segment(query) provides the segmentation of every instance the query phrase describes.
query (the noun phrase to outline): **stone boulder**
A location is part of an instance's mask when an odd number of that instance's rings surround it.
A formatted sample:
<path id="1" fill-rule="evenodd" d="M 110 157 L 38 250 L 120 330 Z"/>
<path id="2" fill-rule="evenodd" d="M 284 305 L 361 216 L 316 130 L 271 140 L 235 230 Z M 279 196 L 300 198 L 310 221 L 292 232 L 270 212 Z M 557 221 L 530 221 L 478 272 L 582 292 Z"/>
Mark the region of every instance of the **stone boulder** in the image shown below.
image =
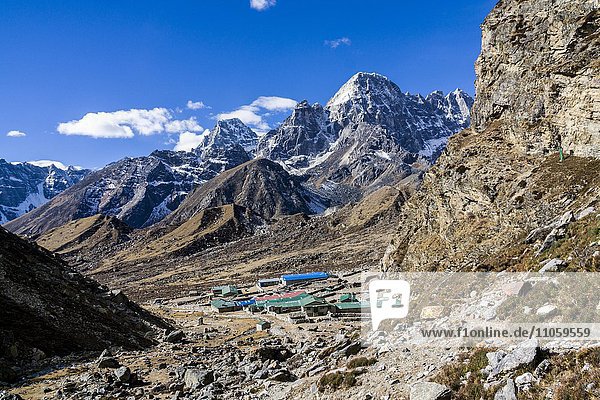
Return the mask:
<path id="1" fill-rule="evenodd" d="M 431 382 L 417 382 L 411 386 L 410 393 L 410 400 L 451 400 L 451 393 L 450 389 L 443 385 L 437 383 Z"/>
<path id="2" fill-rule="evenodd" d="M 502 351 L 487 353 L 489 365 L 482 371 L 488 375 L 488 380 L 492 379 L 498 375 L 517 368 L 521 366 L 527 365 L 533 362 L 538 354 L 538 341 L 536 339 L 532 339 L 523 342 L 518 345 L 509 353 Z"/>
<path id="3" fill-rule="evenodd" d="M 191 368 L 190 369 L 186 369 L 183 377 L 185 386 L 186 389 L 195 390 L 204 387 L 214 382 L 215 380 L 214 372 L 212 370 Z"/>
<path id="4" fill-rule="evenodd" d="M 514 381 L 512 379 L 508 379 L 505 385 L 495 393 L 494 400 L 517 400 Z"/>

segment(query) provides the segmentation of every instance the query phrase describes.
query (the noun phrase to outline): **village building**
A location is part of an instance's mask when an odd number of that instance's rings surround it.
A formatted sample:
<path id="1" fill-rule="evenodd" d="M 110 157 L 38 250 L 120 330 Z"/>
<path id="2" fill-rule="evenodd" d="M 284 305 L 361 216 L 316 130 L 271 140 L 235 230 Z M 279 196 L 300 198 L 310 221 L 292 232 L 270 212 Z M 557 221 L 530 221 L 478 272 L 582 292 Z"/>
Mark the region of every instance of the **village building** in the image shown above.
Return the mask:
<path id="1" fill-rule="evenodd" d="M 307 317 L 314 317 L 325 316 L 335 310 L 335 308 L 333 304 L 325 302 L 326 303 L 319 303 L 311 304 L 307 305 L 302 308 L 305 313 Z"/>
<path id="2" fill-rule="evenodd" d="M 264 331 L 271 328 L 271 323 L 267 321 L 262 320 L 257 323 L 256 328 L 257 331 Z"/>
<path id="3" fill-rule="evenodd" d="M 330 277 L 328 273 L 324 272 L 311 272 L 313 273 L 295 274 L 283 275 L 281 278 L 281 282 L 284 286 L 288 286 L 294 284 L 305 282 L 320 280 L 328 279 Z"/>
<path id="4" fill-rule="evenodd" d="M 266 288 L 280 285 L 281 283 L 281 279 L 279 278 L 271 278 L 269 279 L 262 279 L 258 280 L 257 285 L 259 289 L 263 290 Z"/>
<path id="5" fill-rule="evenodd" d="M 268 301 L 265 307 L 267 311 L 272 312 L 279 314 L 300 311 L 306 312 L 307 307 L 311 306 L 322 305 L 329 305 L 326 301 L 321 298 L 316 297 L 308 294 L 304 294 L 290 299 L 276 300 Z"/>
<path id="6" fill-rule="evenodd" d="M 211 308 L 215 311 L 219 313 L 222 313 L 238 311 L 242 309 L 242 307 L 240 306 L 235 302 L 225 300 L 221 299 L 216 299 L 211 301 Z"/>
<path id="7" fill-rule="evenodd" d="M 307 294 L 305 291 L 292 291 L 294 292 L 279 293 L 271 295 L 258 297 L 255 298 L 255 302 L 257 307 L 264 309 L 267 302 L 282 301 L 291 299 L 295 299 Z"/>
<path id="8" fill-rule="evenodd" d="M 339 302 L 344 303 L 353 302 L 357 302 L 357 299 L 355 294 L 347 293 L 349 294 L 344 294 L 340 296 Z"/>
<path id="9" fill-rule="evenodd" d="M 212 292 L 213 296 L 226 297 L 231 297 L 236 296 L 239 294 L 239 290 L 235 286 L 229 285 L 225 285 L 221 286 L 217 286 L 212 288 Z"/>
<path id="10" fill-rule="evenodd" d="M 358 302 L 340 302 L 334 304 L 335 308 L 335 313 L 342 314 L 353 314 L 366 313 L 370 313 L 370 304 L 367 302 Z"/>

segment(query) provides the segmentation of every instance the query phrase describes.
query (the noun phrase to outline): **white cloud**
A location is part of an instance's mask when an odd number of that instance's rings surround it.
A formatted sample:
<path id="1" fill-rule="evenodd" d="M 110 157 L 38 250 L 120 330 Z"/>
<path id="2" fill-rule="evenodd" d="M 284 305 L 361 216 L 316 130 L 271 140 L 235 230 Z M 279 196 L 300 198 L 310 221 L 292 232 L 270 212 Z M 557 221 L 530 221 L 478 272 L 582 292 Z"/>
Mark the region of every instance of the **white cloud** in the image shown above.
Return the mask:
<path id="1" fill-rule="evenodd" d="M 165 131 L 169 133 L 177 133 L 187 131 L 191 131 L 195 132 L 200 131 L 203 129 L 197 122 L 195 117 L 191 117 L 190 119 L 186 120 L 174 120 L 169 122 L 165 124 Z"/>
<path id="2" fill-rule="evenodd" d="M 20 131 L 16 130 L 10 130 L 6 135 L 7 137 L 11 137 L 15 138 L 19 137 L 23 137 L 27 136 L 25 132 Z"/>
<path id="3" fill-rule="evenodd" d="M 230 112 L 219 114 L 217 118 L 220 120 L 223 120 L 237 118 L 241 120 L 245 124 L 251 127 L 257 128 L 261 130 L 268 130 L 269 126 L 267 122 L 263 120 L 262 116 L 257 113 L 261 110 L 257 108 L 249 106 L 243 106 L 238 109 Z"/>
<path id="4" fill-rule="evenodd" d="M 187 104 L 187 108 L 193 110 L 206 109 L 211 109 L 211 107 L 206 105 L 201 101 L 199 101 L 195 102 L 191 100 L 188 100 Z"/>
<path id="5" fill-rule="evenodd" d="M 273 96 L 261 96 L 251 103 L 250 107 L 256 107 L 263 108 L 270 111 L 285 111 L 293 109 L 296 106 L 297 102 L 292 99 Z"/>
<path id="6" fill-rule="evenodd" d="M 59 124 L 57 130 L 60 134 L 67 135 L 74 135 L 87 136 L 95 138 L 133 138 L 136 134 L 147 136 L 166 132 L 171 133 L 178 133 L 184 131 L 198 131 L 202 129 L 197 123 L 194 118 L 187 120 L 174 120 L 170 111 L 165 108 L 155 108 L 150 110 L 139 109 L 123 110 L 112 112 L 106 112 L 88 113 L 81 119 Z"/>
<path id="7" fill-rule="evenodd" d="M 250 0 L 250 7 L 256 10 L 261 11 L 265 10 L 271 7 L 276 5 L 276 0 Z"/>
<path id="8" fill-rule="evenodd" d="M 294 108 L 297 103 L 294 99 L 272 96 L 261 96 L 248 105 L 244 105 L 233 111 L 219 114 L 217 117 L 218 120 L 222 120 L 236 118 L 240 119 L 243 123 L 254 129 L 258 133 L 263 133 L 271 129 L 269 123 L 264 118 L 270 115 L 269 111 L 274 112 L 285 112 Z"/>
<path id="9" fill-rule="evenodd" d="M 350 46 L 352 44 L 351 40 L 347 37 L 343 37 L 341 38 L 330 40 L 326 40 L 324 41 L 324 45 L 334 49 L 342 45 Z"/>
<path id="10" fill-rule="evenodd" d="M 174 148 L 175 151 L 190 151 L 194 149 L 200 145 L 203 139 L 203 137 L 209 133 L 209 130 L 205 130 L 202 134 L 196 134 L 192 132 L 184 132 L 179 135 L 179 139 Z"/>

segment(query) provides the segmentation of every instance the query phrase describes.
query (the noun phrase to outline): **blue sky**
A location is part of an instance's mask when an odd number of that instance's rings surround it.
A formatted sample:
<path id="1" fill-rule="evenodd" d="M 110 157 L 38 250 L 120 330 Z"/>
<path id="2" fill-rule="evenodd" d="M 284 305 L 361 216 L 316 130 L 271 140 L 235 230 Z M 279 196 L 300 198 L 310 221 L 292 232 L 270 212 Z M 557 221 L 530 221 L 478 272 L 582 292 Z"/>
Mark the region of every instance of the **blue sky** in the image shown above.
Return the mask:
<path id="1" fill-rule="evenodd" d="M 358 71 L 378 72 L 389 77 L 405 91 L 426 94 L 437 89 L 447 92 L 459 87 L 473 94 L 474 71 L 473 64 L 480 50 L 480 24 L 495 4 L 495 0 L 414 1 L 408 0 L 276 0 L 242 0 L 108 0 L 104 1 L 76 0 L 1 0 L 0 9 L 0 157 L 12 161 L 50 159 L 87 167 L 99 167 L 126 156 L 146 155 L 156 148 L 173 149 L 184 132 L 180 146 L 190 146 L 206 128 L 212 128 L 218 115 L 243 115 L 260 131 L 273 126 L 289 114 L 290 99 L 325 103 L 348 78 Z"/>

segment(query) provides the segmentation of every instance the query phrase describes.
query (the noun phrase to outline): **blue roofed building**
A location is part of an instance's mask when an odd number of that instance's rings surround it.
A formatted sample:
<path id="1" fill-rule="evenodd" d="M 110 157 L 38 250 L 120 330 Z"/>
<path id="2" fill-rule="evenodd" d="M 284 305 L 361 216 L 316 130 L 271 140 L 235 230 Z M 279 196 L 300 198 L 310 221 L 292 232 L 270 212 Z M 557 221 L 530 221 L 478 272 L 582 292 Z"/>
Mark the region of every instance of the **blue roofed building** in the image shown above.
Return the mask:
<path id="1" fill-rule="evenodd" d="M 311 281 L 322 280 L 328 279 L 331 276 L 325 272 L 310 272 L 312 273 L 294 274 L 290 274 L 281 276 L 281 281 L 283 285 L 287 286 L 292 284 Z"/>

